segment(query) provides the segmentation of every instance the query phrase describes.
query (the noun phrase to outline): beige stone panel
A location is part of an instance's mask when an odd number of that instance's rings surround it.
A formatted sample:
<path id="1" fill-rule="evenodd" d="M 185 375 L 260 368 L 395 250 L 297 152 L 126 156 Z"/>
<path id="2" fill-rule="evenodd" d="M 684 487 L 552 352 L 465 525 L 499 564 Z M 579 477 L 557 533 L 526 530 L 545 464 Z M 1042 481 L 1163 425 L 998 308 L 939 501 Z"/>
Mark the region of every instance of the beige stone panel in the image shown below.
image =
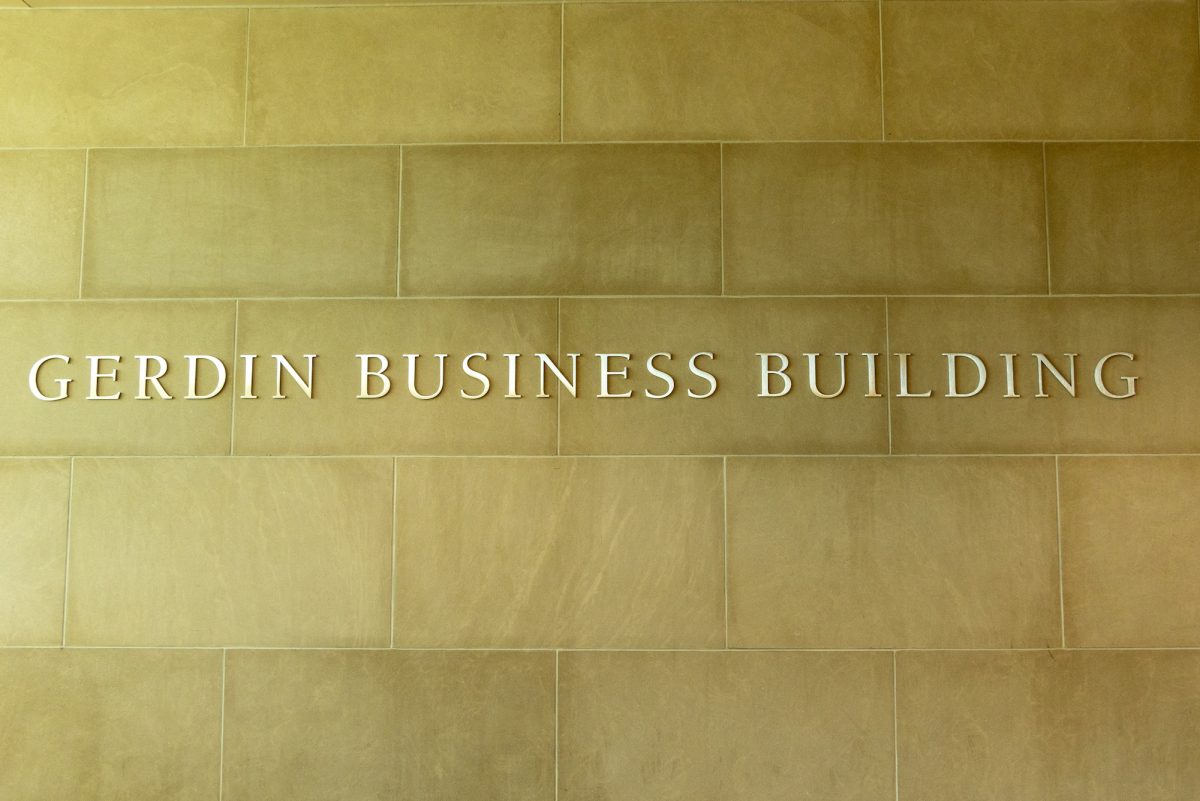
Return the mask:
<path id="1" fill-rule="evenodd" d="M 1174 801 L 1200 794 L 1200 762 L 1194 757 L 1200 747 L 1200 654 L 1180 652 L 1040 651 L 1022 652 L 901 652 L 897 655 L 898 741 L 899 784 L 905 797 L 936 801 L 1127 801 Z"/>
<path id="2" fill-rule="evenodd" d="M 77 459 L 73 491 L 67 641 L 74 645 L 207 646 L 386 646 L 389 639 L 392 529 L 391 464 L 384 459 L 217 459 Z"/>
<path id="3" fill-rule="evenodd" d="M 0 305 L 0 364 L 7 365 L 7 378 L 0 386 L 0 455 L 185 455 L 229 453 L 231 389 L 209 400 L 186 400 L 188 381 L 185 354 L 210 355 L 232 366 L 235 305 L 231 302 L 199 301 L 166 303 L 98 302 L 17 302 Z M 148 399 L 136 399 L 139 389 L 137 355 L 158 355 L 168 362 L 167 374 L 160 381 L 172 400 L 161 399 L 151 385 Z M 36 362 L 49 355 L 70 356 L 70 365 L 54 360 L 43 366 L 39 376 L 40 391 L 50 397 L 58 395 L 58 380 L 70 380 L 67 399 L 51 402 L 36 399 L 28 386 L 28 376 Z M 121 356 L 121 362 L 98 361 L 98 372 L 117 371 L 117 380 L 103 378 L 98 381 L 99 394 L 122 393 L 117 400 L 89 400 L 89 356 Z M 203 394 L 216 384 L 216 368 L 200 361 L 197 388 Z"/>
<path id="4" fill-rule="evenodd" d="M 1054 464 L 1051 458 L 991 457 L 733 458 L 728 461 L 729 644 L 738 647 L 860 648 L 997 648 L 1058 646 L 1061 636 Z"/>
<path id="5" fill-rule="evenodd" d="M 927 298 L 890 300 L 890 343 L 892 354 L 910 352 L 909 392 L 934 392 L 931 398 L 892 398 L 893 445 L 898 453 L 1106 453 L 1123 451 L 1147 453 L 1191 452 L 1200 449 L 1200 359 L 1193 344 L 1200 339 L 1200 298 L 1011 298 L 997 299 Z M 948 399 L 947 352 L 969 352 L 982 358 L 988 370 L 987 384 L 978 396 Z M 1047 370 L 1044 381 L 1047 397 L 1038 398 L 1038 371 L 1033 352 L 1045 353 L 1069 379 L 1069 353 L 1076 353 L 1076 397 L 1072 398 Z M 1132 352 L 1134 361 L 1116 357 L 1103 370 L 1104 384 L 1116 395 L 1127 391 L 1122 376 L 1136 377 L 1136 396 L 1116 400 L 1102 395 L 1095 384 L 1095 369 L 1101 357 L 1116 352 Z M 1016 398 L 1006 398 L 1004 352 L 1014 353 Z M 960 391 L 969 392 L 976 385 L 974 367 L 964 362 L 959 369 Z M 899 359 L 891 358 L 893 392 L 898 393 Z"/>
<path id="6" fill-rule="evenodd" d="M 401 295 L 487 295 L 720 293 L 721 283 L 720 152 L 716 145 L 535 145 L 531 146 L 428 147 L 406 148 L 403 209 Z"/>
<path id="7" fill-rule="evenodd" d="M 1186 138 L 1200 136 L 1200 61 L 1195 4 L 1186 0 L 1067 2 L 1028 3 L 1023 0 L 961 0 L 905 2 L 890 0 L 882 4 L 886 137 L 901 139 L 1059 139 Z"/>
<path id="8" fill-rule="evenodd" d="M 578 398 L 561 398 L 561 453 L 654 454 L 887 453 L 887 406 L 884 397 L 867 398 L 867 359 L 860 354 L 885 352 L 883 299 L 713 299 L 564 299 L 561 303 L 562 353 L 581 352 Z M 760 352 L 782 352 L 791 358 L 792 393 L 778 398 L 760 398 Z M 596 353 L 632 354 L 627 379 L 611 379 L 609 392 L 634 392 L 631 398 L 600 398 L 600 361 Z M 818 353 L 818 387 L 827 394 L 836 390 L 841 376 L 835 351 L 847 351 L 846 389 L 838 398 L 820 399 L 811 393 L 805 352 Z M 663 394 L 667 384 L 647 371 L 646 359 L 659 352 L 672 354 L 673 360 L 657 359 L 656 367 L 675 378 L 675 392 L 666 399 L 651 399 L 643 393 Z M 686 393 L 706 394 L 711 385 L 689 371 L 688 360 L 699 352 L 715 353 L 715 359 L 700 358 L 696 366 L 715 375 L 718 389 L 708 398 L 692 398 Z M 879 356 L 878 390 L 885 391 L 884 358 Z M 609 367 L 620 370 L 623 361 L 614 359 Z M 772 392 L 781 390 L 781 382 L 773 379 Z"/>
<path id="9" fill-rule="evenodd" d="M 61 641 L 63 595 L 67 531 L 70 465 L 66 460 L 0 460 L 0 550 L 4 555 L 0 562 L 0 646 L 25 645 L 58 645 Z"/>
<path id="10" fill-rule="evenodd" d="M 1200 143 L 1123 143 L 1107 144 L 1049 145 L 1046 150 L 1053 291 L 1065 293 L 1200 293 L 1200 215 Z"/>
<path id="11" fill-rule="evenodd" d="M 423 647 L 562 647 L 707 648 L 724 646 L 724 538 L 722 467 L 719 459 L 581 458 L 451 459 L 402 459 L 397 462 L 395 645 Z"/>
<path id="12" fill-rule="evenodd" d="M 238 350 L 243 354 L 259 354 L 255 369 L 255 399 L 236 399 L 235 452 L 243 454 L 554 454 L 556 439 L 556 399 L 538 397 L 538 353 L 555 354 L 557 341 L 555 300 L 488 299 L 482 300 L 282 301 L 241 302 Z M 304 376 L 304 354 L 315 354 L 313 399 L 306 399 L 285 373 L 283 388 L 286 399 L 274 400 L 275 372 L 272 354 L 285 355 Z M 360 354 L 378 354 L 388 357 L 391 390 L 384 398 L 360 399 Z M 443 392 L 433 400 L 418 400 L 409 393 L 407 354 L 416 354 L 416 391 L 431 395 L 438 386 L 437 352 L 447 354 Z M 492 382 L 485 398 L 465 400 L 460 393 L 479 394 L 483 384 L 462 371 L 463 359 L 473 353 L 486 353 L 490 358 L 470 362 Z M 519 354 L 517 389 L 522 398 L 507 398 L 508 368 L 504 353 Z M 382 382 L 371 378 L 368 390 L 373 394 L 382 391 Z M 559 391 L 549 373 L 547 387 Z"/>
<path id="13" fill-rule="evenodd" d="M 394 148 L 254 148 L 244 149 L 97 150 L 90 154 L 83 294 L 90 297 L 273 296 L 394 296 L 396 292 L 399 150 Z"/>
<path id="14" fill-rule="evenodd" d="M 530 4 L 354 9 L 254 9 L 251 14 L 248 127 L 249 142 L 259 144 L 313 143 L 318 144 L 418 142 L 559 140 L 561 13 L 556 5 Z"/>
<path id="15" fill-rule="evenodd" d="M 228 654 L 223 797 L 226 801 L 328 801 L 332 799 L 407 798 L 452 801 L 463 799 L 549 801 L 554 798 L 555 750 L 555 655 L 547 652 L 237 651 Z"/>
<path id="16" fill-rule="evenodd" d="M 246 11 L 231 9 L 156 9 L 64 11 L 47 14 L 22 13 L 6 16 L 0 32 L 0 47 L 6 55 L 0 76 L 0 147 L 222 145 L 242 143 L 245 66 Z"/>
<path id="17" fill-rule="evenodd" d="M 181 801 L 210 801 L 216 797 L 220 765 L 222 655 L 217 651 L 0 649 L 0 714 L 0 797 L 25 801 L 136 799 L 177 799 Z"/>
<path id="18" fill-rule="evenodd" d="M 657 799 L 661 801 L 741 801 L 814 801 L 827 799 L 885 801 L 894 800 L 894 774 L 891 653 L 721 652 L 563 652 L 560 657 L 559 724 L 559 797 L 564 801 L 587 799 Z"/>
<path id="19" fill-rule="evenodd" d="M 780 294 L 1045 293 L 1047 285 L 1042 153 L 1039 146 L 1027 144 L 791 144 L 731 144 L 724 148 L 725 289 L 729 294 Z"/>
<path id="20" fill-rule="evenodd" d="M 1200 647 L 1200 496 L 1200 457 L 1085 457 L 1060 460 L 1065 618 L 1068 645 L 1083 647 Z"/>
<path id="21" fill-rule="evenodd" d="M 880 135 L 880 89 L 878 7 L 866 2 L 831 3 L 566 3 L 564 30 L 564 131 L 566 140 L 759 139 L 878 139 Z"/>
<path id="22" fill-rule="evenodd" d="M 80 151 L 0 151 L 0 264 L 0 298 L 73 298 L 78 297 L 81 230 L 84 193 L 84 153 Z"/>

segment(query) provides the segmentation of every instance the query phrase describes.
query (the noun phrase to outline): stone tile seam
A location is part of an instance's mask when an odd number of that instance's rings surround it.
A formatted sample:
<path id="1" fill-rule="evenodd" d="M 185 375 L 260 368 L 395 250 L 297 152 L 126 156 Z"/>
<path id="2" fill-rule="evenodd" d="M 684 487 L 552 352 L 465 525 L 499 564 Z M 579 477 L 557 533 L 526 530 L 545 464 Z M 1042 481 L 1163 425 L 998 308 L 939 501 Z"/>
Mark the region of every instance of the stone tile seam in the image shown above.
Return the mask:
<path id="1" fill-rule="evenodd" d="M 79 273 L 77 299 L 83 299 L 84 291 L 84 271 L 86 247 L 87 205 L 89 194 L 90 149 L 84 149 L 83 192 L 81 203 Z"/>
<path id="2" fill-rule="evenodd" d="M 207 2 L 146 5 L 134 5 L 117 3 L 102 5 L 32 5 L 30 0 L 20 0 L 26 8 L 45 12 L 60 11 L 160 11 L 187 10 L 191 11 L 272 10 L 304 11 L 318 9 L 338 9 L 433 8 L 471 6 L 579 5 L 693 5 L 715 3 L 728 4 L 732 0 L 564 0 L 474 0 L 458 0 L 454 2 L 436 2 L 432 0 L 416 0 L 412 2 L 397 2 L 393 0 L 381 2 L 333 3 L 320 2 L 276 3 L 248 3 L 230 4 Z M 836 3 L 874 4 L 878 0 L 735 0 L 740 4 L 757 4 L 822 5 Z M 882 0 L 889 4 L 912 4 L 917 0 Z M 1049 2 L 1051 0 L 1014 0 L 1032 5 Z M 0 12 L 25 9 L 2 7 Z M 1169 4 L 1173 0 L 1161 0 Z"/>
<path id="3" fill-rule="evenodd" d="M 616 648 L 547 646 L 541 647 L 494 647 L 320 646 L 206 645 L 114 645 L 47 644 L 43 645 L 0 645 L 0 653 L 22 651 L 175 651 L 208 652 L 262 652 L 271 651 L 294 652 L 394 653 L 592 653 L 643 653 L 648 654 L 671 653 L 722 654 L 782 653 L 811 654 L 987 653 L 999 654 L 1018 653 L 1150 653 L 1165 652 L 1200 653 L 1200 646 L 1095 646 L 991 648 L 911 647 L 837 648 L 745 647 L 737 646 L 714 648 Z"/>
<path id="4" fill-rule="evenodd" d="M 25 303 L 85 304 L 90 303 L 173 303 L 188 304 L 245 302 L 278 304 L 303 302 L 344 303 L 370 301 L 527 301 L 531 302 L 561 300 L 583 302 L 606 301 L 763 300 L 862 300 L 867 299 L 897 301 L 932 299 L 991 300 L 1058 300 L 1083 299 L 1102 300 L 1200 298 L 1200 292 L 1190 293 L 1145 293 L 999 294 L 758 294 L 749 295 L 691 294 L 668 295 L 660 294 L 625 295 L 407 295 L 400 297 L 389 295 L 367 296 L 239 296 L 153 297 L 145 296 L 62 298 L 50 297 L 0 298 L 0 304 Z M 1061 1 L 1057 0 L 1020 0 L 1025 1 Z"/>
<path id="5" fill-rule="evenodd" d="M 399 161 L 397 181 L 396 200 L 396 298 L 403 297 L 402 286 L 402 264 L 403 210 L 403 186 L 405 154 L 405 146 L 401 145 L 398 149 L 398 157 Z"/>
<path id="6" fill-rule="evenodd" d="M 255 454 L 239 453 L 232 455 L 221 453 L 180 454 L 124 454 L 0 455 L 0 461 L 59 460 L 231 460 L 398 460 L 439 459 L 471 460 L 556 459 L 684 459 L 713 461 L 725 458 L 733 460 L 766 459 L 967 459 L 1043 459 L 1057 457 L 1073 459 L 1107 458 L 1194 458 L 1200 455 L 1200 451 L 1179 451 L 1175 452 L 1081 452 L 1074 453 L 1026 452 L 1003 452 L 941 453 L 933 452 L 875 453 L 697 453 L 611 454 L 607 453 L 483 454 L 457 453 L 423 454 L 369 454 L 357 453 L 335 454 L 285 454 L 273 453 Z"/>
<path id="7" fill-rule="evenodd" d="M 728 477 L 728 457 L 722 457 L 722 506 L 723 528 L 723 587 L 724 609 L 724 644 L 727 650 L 730 646 L 730 636 L 729 613 L 730 607 L 729 584 L 729 532 Z"/>
<path id="8" fill-rule="evenodd" d="M 218 801 L 223 801 L 224 789 L 224 756 L 225 734 L 225 718 L 227 683 L 226 679 L 227 671 L 228 649 L 222 649 L 221 678 L 220 721 L 218 772 Z"/>
<path id="9" fill-rule="evenodd" d="M 236 389 L 230 393 L 230 431 L 229 456 L 235 456 L 235 443 L 237 396 Z M 233 338 L 233 351 L 232 358 L 234 362 L 234 368 L 236 373 L 236 363 L 239 353 L 240 315 L 240 300 L 235 300 Z"/>
<path id="10" fill-rule="evenodd" d="M 1043 223 L 1043 231 L 1045 243 L 1047 289 L 1047 295 L 1054 295 L 1053 291 L 1051 257 L 1050 226 L 1049 216 L 1050 212 L 1050 198 L 1048 188 L 1048 166 L 1046 145 L 1044 142 L 1041 147 L 1043 203 L 1044 218 Z"/>
<path id="11" fill-rule="evenodd" d="M 250 40 L 251 10 L 246 8 L 245 30 L 244 70 L 243 95 L 242 146 L 246 146 L 248 139 L 249 88 L 250 84 L 250 60 L 251 44 Z"/>
<path id="12" fill-rule="evenodd" d="M 164 151 L 190 150 L 323 149 L 365 149 L 399 147 L 428 148 L 513 147 L 574 147 L 624 145 L 628 146 L 703 145 L 757 146 L 762 145 L 922 145 L 930 144 L 993 145 L 1077 145 L 1200 144 L 1200 137 L 1147 139 L 1143 138 L 1106 139 L 1102 138 L 1051 139 L 1043 138 L 1018 139 L 1000 138 L 915 139 L 888 138 L 843 139 L 647 139 L 625 140 L 597 139 L 549 140 L 502 140 L 496 141 L 470 140 L 351 142 L 339 143 L 317 142 L 304 143 L 204 144 L 148 144 L 126 145 L 86 144 L 44 146 L 0 145 L 0 152 L 20 152 L 102 150 L 128 151 L 133 150 Z M 1078 0 L 1012 0 L 1016 2 L 1074 2 Z M 675 2 L 675 0 L 635 0 L 635 2 Z M 736 2 L 772 2 L 776 0 L 732 0 Z M 916 2 L 920 0 L 884 0 L 884 2 Z M 850 2 L 854 0 L 818 0 L 822 2 Z M 711 2 L 727 2 L 731 0 L 711 0 Z"/>
<path id="13" fill-rule="evenodd" d="M 75 467 L 75 458 L 71 456 L 69 466 L 69 475 L 67 501 L 67 509 L 63 576 L 64 574 L 61 632 L 61 647 L 67 647 L 67 634 L 69 591 L 70 559 Z"/>
<path id="14" fill-rule="evenodd" d="M 892 690 L 893 724 L 894 770 L 895 800 L 899 801 L 900 795 L 899 766 L 900 768 L 898 729 L 898 679 L 897 656 L 896 650 L 892 650 Z"/>
<path id="15" fill-rule="evenodd" d="M 882 11 L 884 0 L 876 0 L 877 10 L 878 49 L 879 63 L 879 86 L 880 108 L 880 141 L 887 141 L 886 116 L 884 53 L 883 18 Z"/>
<path id="16" fill-rule="evenodd" d="M 560 650 L 555 649 L 555 678 L 554 733 L 554 796 L 556 801 L 559 797 L 560 773 L 560 703 L 559 699 L 561 683 L 560 664 Z"/>
<path id="17" fill-rule="evenodd" d="M 396 608 L 397 557 L 398 553 L 397 524 L 398 500 L 398 473 L 396 460 L 392 459 L 392 477 L 391 481 L 392 501 L 391 526 L 390 603 L 389 628 L 389 648 L 395 648 Z"/>
<path id="18" fill-rule="evenodd" d="M 559 76 L 560 90 L 559 125 L 559 142 L 565 142 L 565 33 L 566 3 L 560 1 L 560 53 L 560 72 Z"/>
<path id="19" fill-rule="evenodd" d="M 322 9 L 388 9 L 490 6 L 569 5 L 638 5 L 655 4 L 690 5 L 731 2 L 731 0 L 564 0 L 476 0 L 458 0 L 451 2 L 438 2 L 430 0 L 417 0 L 413 2 L 390 2 L 326 3 L 321 2 L 216 4 L 209 2 L 164 4 L 151 6 L 114 3 L 110 5 L 30 5 L 30 0 L 20 0 L 29 9 L 43 12 L 66 11 L 87 11 L 92 12 L 115 11 L 180 11 L 278 10 L 299 11 Z M 854 3 L 861 5 L 875 4 L 876 0 L 734 0 L 740 3 L 761 4 L 820 5 Z M 3 7 L 0 12 L 16 10 L 21 12 L 25 9 Z M 900 2 L 904 0 L 885 0 L 889 2 Z"/>
<path id="20" fill-rule="evenodd" d="M 1059 457 L 1057 454 L 1054 458 L 1056 517 L 1056 523 L 1058 554 L 1058 582 L 1060 610 L 1061 647 L 1065 649 L 1067 647 L 1065 621 L 1065 610 L 1064 561 L 1062 530 L 1062 513 L 1061 474 Z"/>
<path id="21" fill-rule="evenodd" d="M 725 198 L 724 194 L 725 180 L 724 155 L 725 146 L 723 142 L 718 149 L 719 183 L 719 251 L 720 281 L 720 296 L 726 296 L 725 257 Z"/>

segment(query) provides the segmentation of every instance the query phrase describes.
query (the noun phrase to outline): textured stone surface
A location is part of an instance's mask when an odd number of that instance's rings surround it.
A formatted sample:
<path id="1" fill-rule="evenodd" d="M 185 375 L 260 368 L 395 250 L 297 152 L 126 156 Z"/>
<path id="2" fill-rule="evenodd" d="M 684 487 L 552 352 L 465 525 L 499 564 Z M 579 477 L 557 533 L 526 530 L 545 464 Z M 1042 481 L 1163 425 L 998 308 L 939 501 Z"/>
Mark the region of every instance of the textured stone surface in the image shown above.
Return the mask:
<path id="1" fill-rule="evenodd" d="M 232 801 L 315 801 L 333 798 L 404 797 L 445 800 L 475 798 L 547 801 L 554 798 L 555 658 L 551 653 L 245 651 L 230 653 L 227 672 L 223 797 Z"/>
<path id="2" fill-rule="evenodd" d="M 397 464 L 396 645 L 423 647 L 717 647 L 724 646 L 724 570 L 722 469 L 719 459 L 548 458 L 452 459 L 398 459 Z"/>
<path id="3" fill-rule="evenodd" d="M 333 460 L 329 459 L 79 460 L 75 462 L 67 642 L 80 645 L 203 646 L 379 646 L 388 644 L 391 536 L 390 461 L 382 459 Z"/>
<path id="4" fill-rule="evenodd" d="M 903 652 L 897 655 L 897 679 L 900 786 L 910 797 L 939 801 L 1070 801 L 1081 798 L 1115 801 L 1131 798 L 1166 801 L 1194 796 L 1200 789 L 1200 765 L 1193 757 L 1200 743 L 1200 654 L 1172 652 Z"/>
<path id="5" fill-rule="evenodd" d="M 567 3 L 564 24 L 564 135 L 566 140 L 879 139 L 880 133 L 878 5 L 862 2 L 829 3 Z"/>
<path id="6" fill-rule="evenodd" d="M 763 652 L 689 653 L 570 652 L 560 655 L 559 723 L 560 799 L 728 799 L 814 801 L 827 798 L 893 800 L 892 669 L 890 654 L 775 653 Z"/>
<path id="7" fill-rule="evenodd" d="M 0 549 L 5 555 L 0 561 L 0 645 L 55 645 L 61 641 L 64 573 L 66 556 L 70 466 L 67 460 L 0 460 Z"/>
<path id="8" fill-rule="evenodd" d="M 0 46 L 5 52 L 5 67 L 0 74 L 0 147 L 223 145 L 241 144 L 243 126 L 246 17 L 244 10 L 142 10 L 56 11 L 52 13 L 6 13 L 0 26 Z"/>
<path id="9" fill-rule="evenodd" d="M 91 153 L 86 250 L 82 286 L 84 297 L 313 296 L 394 296 L 396 292 L 399 154 L 396 148 L 256 148 L 179 150 L 110 150 Z"/>
<path id="10" fill-rule="evenodd" d="M 1200 135 L 1200 56 L 1195 3 L 1177 0 L 1026 3 L 1021 0 L 886 0 L 882 7 L 886 137 L 900 139 L 1184 139 Z"/>
<path id="11" fill-rule="evenodd" d="M 730 644 L 737 647 L 861 648 L 1046 647 L 1061 643 L 1054 463 L 1049 458 L 731 458 L 728 464 Z"/>
<path id="12" fill-rule="evenodd" d="M 0 729 L 0 796 L 16 799 L 78 799 L 85 801 L 119 798 L 169 798 L 184 801 L 208 801 L 216 797 L 220 767 L 222 660 L 221 653 L 196 651 L 0 649 L 0 717 L 7 722 Z"/>
<path id="13" fill-rule="evenodd" d="M 688 294 L 719 293 L 721 285 L 721 220 L 720 155 L 717 146 L 671 145 L 417 147 L 405 149 L 401 295 Z"/>
<path id="14" fill-rule="evenodd" d="M 1177 457 L 1106 457 L 1064 458 L 1060 460 L 1063 538 L 1063 560 L 1067 645 L 1085 647 L 1200 647 L 1200 496 L 1200 459 L 1193 456 Z"/>

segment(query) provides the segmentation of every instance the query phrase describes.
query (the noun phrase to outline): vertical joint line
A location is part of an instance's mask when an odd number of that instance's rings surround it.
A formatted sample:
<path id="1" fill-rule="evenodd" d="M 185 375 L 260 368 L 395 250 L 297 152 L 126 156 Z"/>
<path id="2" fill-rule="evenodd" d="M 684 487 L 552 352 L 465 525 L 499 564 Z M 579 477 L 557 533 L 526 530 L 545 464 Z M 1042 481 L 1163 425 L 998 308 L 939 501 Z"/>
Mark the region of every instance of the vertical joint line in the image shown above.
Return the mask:
<path id="1" fill-rule="evenodd" d="M 223 799 L 224 779 L 224 747 L 226 679 L 227 659 L 228 649 L 222 648 L 222 657 L 221 694 L 220 717 L 219 752 L 218 800 Z"/>
<path id="2" fill-rule="evenodd" d="M 890 314 L 888 298 L 884 296 L 885 312 L 885 379 L 886 383 L 885 394 L 887 406 L 888 448 L 888 455 L 893 454 L 892 412 L 892 387 L 890 377 L 891 352 L 890 343 Z"/>
<path id="3" fill-rule="evenodd" d="M 402 262 L 401 255 L 402 219 L 402 205 L 403 178 L 405 166 L 405 148 L 402 144 L 399 148 L 399 165 L 397 187 L 396 234 L 396 296 L 401 297 L 401 276 Z"/>
<path id="4" fill-rule="evenodd" d="M 85 153 L 85 161 L 84 165 L 82 210 L 81 223 L 79 269 L 78 293 L 77 297 L 82 299 L 83 295 L 85 253 L 86 243 L 86 236 L 88 189 L 90 165 L 90 148 L 86 148 Z"/>
<path id="5" fill-rule="evenodd" d="M 1058 567 L 1060 614 L 1061 647 L 1066 649 L 1065 630 L 1065 611 L 1063 569 L 1063 555 L 1061 515 L 1061 494 L 1059 457 L 1056 453 L 1054 460 L 1056 501 L 1056 525 L 1058 545 Z"/>
<path id="6" fill-rule="evenodd" d="M 882 4 L 883 0 L 877 0 L 877 6 L 879 42 L 879 76 L 880 100 L 881 141 L 886 141 L 886 121 L 885 102 L 884 69 L 883 27 L 882 16 Z"/>
<path id="7" fill-rule="evenodd" d="M 390 606 L 389 625 L 389 648 L 395 648 L 396 581 L 397 559 L 397 508 L 398 482 L 397 459 L 393 457 L 392 462 L 393 471 L 392 494 L 392 512 L 391 529 L 392 537 L 391 560 Z"/>
<path id="8" fill-rule="evenodd" d="M 236 404 L 238 396 L 237 379 L 237 372 L 240 361 L 239 354 L 240 300 L 235 299 L 235 314 L 233 346 L 234 344 L 233 361 L 234 385 L 231 394 L 231 402 L 229 453 L 230 457 L 234 455 L 234 449 L 236 418 Z"/>
<path id="9" fill-rule="evenodd" d="M 73 489 L 75 469 L 75 457 L 71 457 L 69 464 L 69 484 L 67 506 L 67 525 L 64 560 L 64 582 L 61 633 L 61 647 L 66 648 L 67 632 L 67 615 L 69 595 L 69 567 L 71 544 L 72 512 L 73 502 Z"/>
<path id="10" fill-rule="evenodd" d="M 555 390 L 556 410 L 556 455 L 561 455 L 561 419 L 562 387 L 560 386 Z M 556 347 L 557 352 L 556 356 L 560 364 L 563 358 L 562 349 L 561 326 L 561 298 L 556 298 L 556 336 L 557 340 Z"/>
<path id="11" fill-rule="evenodd" d="M 560 142 L 565 142 L 565 3 L 560 3 Z"/>
<path id="12" fill-rule="evenodd" d="M 244 57 L 243 107 L 243 120 L 242 145 L 245 146 L 248 140 L 248 121 L 249 87 L 250 43 L 251 9 L 247 7 L 246 12 L 246 27 Z"/>
<path id="13" fill-rule="evenodd" d="M 729 634 L 729 576 L 728 553 L 729 530 L 728 521 L 728 483 L 727 456 L 722 456 L 723 519 L 723 570 L 724 604 L 724 622 L 725 648 L 728 649 L 730 641 Z"/>
<path id="14" fill-rule="evenodd" d="M 559 794 L 559 699 L 560 673 L 560 651 L 555 649 L 555 709 L 554 732 L 554 748 L 555 752 L 554 773 L 554 796 L 557 801 Z"/>
<path id="15" fill-rule="evenodd" d="M 1042 142 L 1043 191 L 1044 215 L 1044 233 L 1046 248 L 1047 293 L 1053 295 L 1052 282 L 1050 247 L 1049 208 L 1048 183 L 1048 173 L 1046 143 Z"/>
<path id="16" fill-rule="evenodd" d="M 897 674 L 897 651 L 893 650 L 892 655 L 893 689 L 893 729 L 894 751 L 894 770 L 895 800 L 899 801 L 900 796 L 899 781 L 899 755 L 898 751 L 899 747 L 898 736 L 898 694 L 897 689 L 898 685 Z"/>
<path id="17" fill-rule="evenodd" d="M 719 147 L 719 214 L 720 236 L 720 294 L 725 296 L 725 245 L 724 190 L 724 142 L 720 142 Z"/>

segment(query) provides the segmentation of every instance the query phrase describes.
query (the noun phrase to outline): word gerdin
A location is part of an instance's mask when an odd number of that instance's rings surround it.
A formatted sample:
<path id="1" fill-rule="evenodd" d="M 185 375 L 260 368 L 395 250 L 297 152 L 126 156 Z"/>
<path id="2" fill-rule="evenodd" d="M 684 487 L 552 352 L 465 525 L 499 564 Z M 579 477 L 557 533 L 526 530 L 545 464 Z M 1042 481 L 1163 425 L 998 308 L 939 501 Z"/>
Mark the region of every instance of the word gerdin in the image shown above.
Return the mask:
<path id="1" fill-rule="evenodd" d="M 352 358 L 357 387 L 356 399 L 377 400 L 398 394 L 426 401 L 447 397 L 475 400 L 498 395 L 508 400 L 527 397 L 531 369 L 536 371 L 537 398 L 550 398 L 555 385 L 572 397 L 579 397 L 581 376 L 595 385 L 594 396 L 601 399 L 647 398 L 655 401 L 679 395 L 702 401 L 715 395 L 720 385 L 716 352 L 702 350 L 680 358 L 666 350 L 643 356 L 626 353 L 566 353 L 559 359 L 545 353 L 492 355 L 479 350 L 460 357 L 444 353 L 403 353 L 396 359 L 381 353 L 357 353 Z M 297 359 L 280 354 L 240 354 L 232 366 L 210 354 L 184 354 L 182 370 L 175 369 L 162 355 L 85 355 L 81 361 L 60 353 L 37 358 L 28 372 L 28 390 L 37 401 L 61 401 L 72 397 L 72 385 L 78 380 L 86 381 L 88 401 L 175 399 L 204 400 L 215 398 L 235 381 L 241 400 L 312 398 L 317 385 L 318 355 L 309 353 Z M 1080 353 L 1006 352 L 985 357 L 965 351 L 939 353 L 945 379 L 936 396 L 957 399 L 977 397 L 990 386 L 1003 390 L 1002 398 L 1051 397 L 1051 392 L 1076 398 L 1089 382 L 1101 397 L 1124 400 L 1137 394 L 1138 375 L 1117 374 L 1119 364 L 1132 365 L 1136 359 L 1130 351 L 1115 351 L 1082 362 L 1090 375 L 1080 380 Z M 881 353 L 829 353 L 754 352 L 753 359 L 741 359 L 735 379 L 747 382 L 752 371 L 759 398 L 781 398 L 796 392 L 827 400 L 845 396 L 855 370 L 865 379 L 865 398 L 885 397 L 879 386 L 884 375 L 896 375 L 895 398 L 934 398 L 936 389 L 915 387 L 913 353 L 894 353 L 885 369 Z"/>

